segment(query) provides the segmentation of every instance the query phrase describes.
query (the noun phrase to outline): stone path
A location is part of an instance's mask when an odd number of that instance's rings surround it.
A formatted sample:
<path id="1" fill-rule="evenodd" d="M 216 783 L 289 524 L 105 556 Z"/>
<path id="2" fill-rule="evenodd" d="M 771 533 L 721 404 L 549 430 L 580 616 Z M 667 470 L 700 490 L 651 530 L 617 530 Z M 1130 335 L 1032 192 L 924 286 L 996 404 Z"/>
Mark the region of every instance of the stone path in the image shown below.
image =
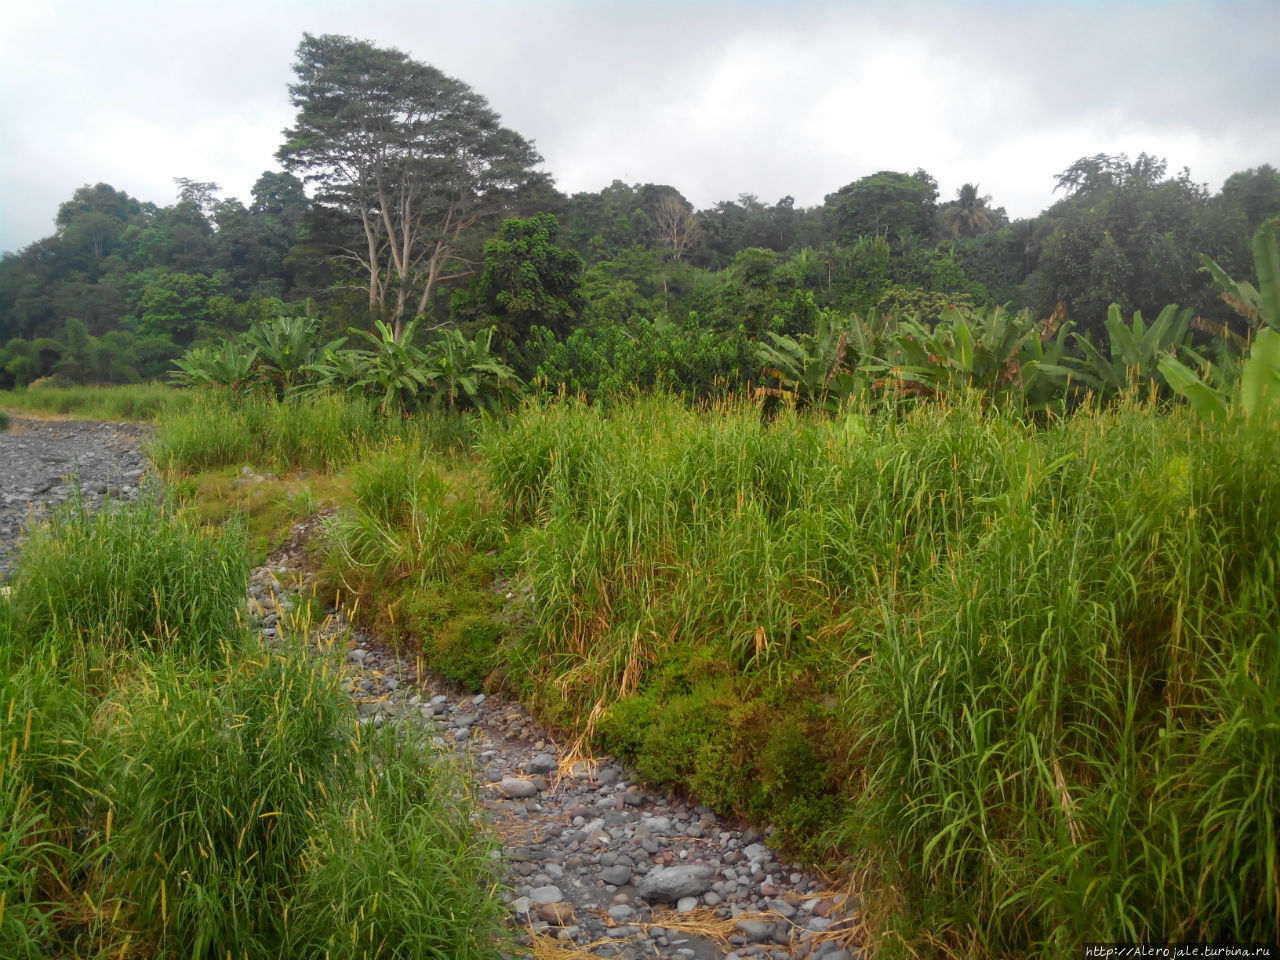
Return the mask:
<path id="1" fill-rule="evenodd" d="M 503 843 L 503 870 L 517 939 L 537 957 L 683 958 L 690 960 L 751 957 L 846 960 L 857 955 L 857 898 L 833 890 L 798 865 L 784 862 L 757 828 L 723 820 L 707 808 L 644 788 L 622 764 L 609 757 L 582 758 L 543 729 L 519 703 L 500 695 L 472 695 L 451 687 L 390 651 L 331 608 L 322 631 L 339 639 L 347 670 L 345 683 L 364 724 L 425 724 L 438 747 L 456 752 L 479 783 L 482 800 Z M 249 587 L 249 606 L 267 640 L 275 638 L 280 616 L 294 609 L 314 587 L 298 545 L 305 532 L 253 573 Z"/>

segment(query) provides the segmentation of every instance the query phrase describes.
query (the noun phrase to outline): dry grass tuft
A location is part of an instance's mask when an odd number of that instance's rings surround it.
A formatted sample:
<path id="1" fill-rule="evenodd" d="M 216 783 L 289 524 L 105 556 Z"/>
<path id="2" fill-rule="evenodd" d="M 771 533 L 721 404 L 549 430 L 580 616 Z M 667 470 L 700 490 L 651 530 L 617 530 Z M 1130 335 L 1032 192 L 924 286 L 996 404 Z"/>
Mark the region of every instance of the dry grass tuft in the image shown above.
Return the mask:
<path id="1" fill-rule="evenodd" d="M 537 932 L 530 927 L 530 955 L 536 960 L 599 960 L 599 956 L 591 952 L 601 947 L 626 943 L 629 941 L 613 938 L 604 938 L 585 945 L 580 945 L 556 939 L 554 935 Z"/>

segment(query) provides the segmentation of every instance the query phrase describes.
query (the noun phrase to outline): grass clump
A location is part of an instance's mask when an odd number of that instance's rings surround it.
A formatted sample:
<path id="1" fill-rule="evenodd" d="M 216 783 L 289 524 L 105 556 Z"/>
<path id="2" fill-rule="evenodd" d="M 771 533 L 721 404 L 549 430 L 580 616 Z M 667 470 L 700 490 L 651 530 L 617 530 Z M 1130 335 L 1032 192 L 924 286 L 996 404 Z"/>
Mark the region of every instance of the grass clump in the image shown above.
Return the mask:
<path id="1" fill-rule="evenodd" d="M 156 463 L 175 472 L 186 473 L 246 463 L 284 473 L 301 470 L 337 470 L 345 468 L 370 447 L 395 437 L 409 439 L 430 450 L 445 452 L 465 446 L 474 431 L 475 418 L 456 414 L 427 414 L 411 420 L 382 417 L 373 402 L 341 393 L 317 393 L 280 400 L 264 394 L 239 394 L 226 390 L 204 390 L 192 393 L 190 403 L 162 418 L 151 453 Z"/>
<path id="2" fill-rule="evenodd" d="M 427 665 L 451 681 L 478 690 L 498 664 L 498 647 L 507 627 L 495 617 L 501 603 L 492 588 L 504 531 L 483 478 L 460 466 L 446 472 L 435 465 L 439 459 L 418 438 L 391 441 L 364 454 L 350 472 L 352 497 L 326 524 L 325 564 L 329 581 L 358 603 L 357 610 L 385 639 L 420 650 Z"/>
<path id="3" fill-rule="evenodd" d="M 609 411 L 569 403 L 531 406 L 483 435 L 484 464 L 520 533 L 521 572 L 532 597 L 535 633 L 519 650 L 533 698 L 635 763 L 650 779 L 687 786 L 719 807 L 770 819 L 808 851 L 850 854 L 882 880 L 866 897 L 884 951 L 981 956 L 1075 956 L 1083 939 L 1275 941 L 1280 934 L 1276 823 L 1280 745 L 1274 735 L 1280 693 L 1278 437 L 1264 431 L 1208 430 L 1185 415 L 1134 401 L 1034 424 L 968 399 L 879 412 L 848 408 L 833 420 L 780 411 L 772 420 L 742 401 L 697 411 L 658 395 Z"/>
<path id="4" fill-rule="evenodd" d="M 334 960 L 361 960 L 374 956 L 394 958 L 446 957 L 473 960 L 495 957 L 505 911 L 497 894 L 497 873 L 491 854 L 497 848 L 473 823 L 474 799 L 459 789 L 463 775 L 429 752 L 419 739 L 401 740 L 392 731 L 375 735 L 369 750 L 384 761 L 382 766 L 363 769 L 357 789 L 331 807 L 304 854 L 305 872 L 289 914 L 294 918 L 290 942 Z"/>
<path id="5" fill-rule="evenodd" d="M 419 728 L 375 732 L 359 725 L 335 671 L 300 645 L 269 653 L 249 643 L 234 614 L 244 602 L 245 565 L 236 534 L 214 533 L 146 498 L 91 515 L 75 504 L 32 533 L 19 557 L 11 594 L 0 600 L 0 736 L 7 747 L 0 769 L 0 931 L 6 957 L 89 956 L 223 959 L 264 956 L 496 957 L 501 943 L 490 848 L 456 773 L 437 761 Z"/>
<path id="6" fill-rule="evenodd" d="M 102 650 L 119 650 L 138 646 L 176 649 L 192 661 L 214 662 L 223 658 L 225 646 L 243 633 L 240 618 L 247 567 L 241 531 L 234 525 L 221 530 L 199 528 L 174 517 L 154 490 L 144 492 L 136 504 L 117 503 L 95 512 L 78 499 L 54 511 L 46 524 L 37 525 L 30 533 L 13 576 L 13 612 L 28 643 L 42 639 Z"/>
<path id="7" fill-rule="evenodd" d="M 123 885 L 136 909 L 135 922 L 173 952 L 190 951 L 191 956 L 256 955 L 281 943 L 284 931 L 280 898 L 288 892 L 313 829 L 317 809 L 355 773 L 356 754 L 342 741 L 353 736 L 347 708 L 324 664 L 265 655 L 231 660 L 222 676 L 194 678 L 183 665 L 168 661 L 148 667 L 119 703 L 126 721 L 109 738 L 122 759 L 113 781 Z"/>

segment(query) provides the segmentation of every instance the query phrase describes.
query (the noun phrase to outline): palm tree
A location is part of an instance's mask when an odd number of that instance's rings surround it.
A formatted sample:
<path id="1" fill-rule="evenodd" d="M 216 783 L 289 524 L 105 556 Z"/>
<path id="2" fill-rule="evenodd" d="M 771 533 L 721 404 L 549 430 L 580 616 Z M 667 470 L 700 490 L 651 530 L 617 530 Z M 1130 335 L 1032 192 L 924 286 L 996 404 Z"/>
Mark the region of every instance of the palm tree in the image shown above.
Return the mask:
<path id="1" fill-rule="evenodd" d="M 988 205 L 992 198 L 988 195 L 978 195 L 978 184 L 966 183 L 957 192 L 957 199 L 943 207 L 940 212 L 943 228 L 955 238 L 967 238 L 989 232 L 995 227 L 995 214 Z"/>

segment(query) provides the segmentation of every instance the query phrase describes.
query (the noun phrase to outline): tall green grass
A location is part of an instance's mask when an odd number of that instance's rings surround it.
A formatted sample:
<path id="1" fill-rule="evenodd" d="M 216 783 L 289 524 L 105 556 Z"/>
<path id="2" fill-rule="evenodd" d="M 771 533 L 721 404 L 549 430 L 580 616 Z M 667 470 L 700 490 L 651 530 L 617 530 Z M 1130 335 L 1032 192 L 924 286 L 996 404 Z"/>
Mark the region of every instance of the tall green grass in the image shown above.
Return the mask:
<path id="1" fill-rule="evenodd" d="M 483 438 L 485 464 L 513 519 L 527 524 L 522 565 L 536 603 L 537 639 L 523 661 L 551 708 L 564 695 L 566 718 L 587 725 L 652 777 L 692 786 L 717 805 L 774 818 L 794 843 L 822 836 L 881 878 L 867 894 L 883 947 L 956 955 L 1068 957 L 1086 940 L 1231 938 L 1275 942 L 1280 931 L 1276 844 L 1280 749 L 1276 562 L 1280 553 L 1277 437 L 1205 430 L 1184 416 L 1133 402 L 1036 426 L 966 401 L 897 413 L 850 410 L 832 421 L 783 413 L 771 421 L 742 402 L 699 412 L 657 396 L 611 412 L 570 404 L 532 406 Z"/>
<path id="2" fill-rule="evenodd" d="M 411 438 L 428 445 L 433 450 L 444 453 L 467 445 L 475 429 L 476 417 L 453 414 L 431 414 L 408 420 L 382 417 L 373 402 L 339 393 L 319 393 L 280 401 L 262 394 L 242 395 L 228 391 L 196 391 L 189 405 L 164 416 L 150 454 L 157 464 L 189 472 L 246 462 L 279 471 L 343 469 L 372 444 L 395 438 Z"/>
<path id="3" fill-rule="evenodd" d="M 134 505 L 118 502 L 95 512 L 78 500 L 54 511 L 46 523 L 34 527 L 26 542 L 12 580 L 14 616 L 21 622 L 27 642 L 74 643 L 83 658 L 89 650 L 109 652 L 139 646 L 177 649 L 188 661 L 211 663 L 225 659 L 225 648 L 242 636 L 241 612 L 248 569 L 242 533 L 234 525 L 224 529 L 198 528 L 172 515 L 155 491 L 146 491 Z"/>
<path id="4" fill-rule="evenodd" d="M 74 415 L 82 418 L 115 421 L 153 421 L 166 410 L 181 407 L 191 399 L 189 393 L 164 384 L 152 383 L 116 386 L 77 386 L 61 387 L 47 386 L 0 391 L 0 407 L 45 414 Z"/>
<path id="5" fill-rule="evenodd" d="M 261 956 L 496 957 L 501 941 L 490 847 L 456 773 L 436 760 L 421 729 L 375 733 L 359 726 L 333 664 L 310 653 L 304 636 L 272 653 L 252 645 L 236 614 L 244 604 L 245 565 L 237 531 L 206 531 L 146 498 L 91 514 L 75 504 L 25 541 L 9 596 L 0 599 L 0 938 L 5 957 L 134 956 L 247 960 Z M 389 862 L 422 873 L 386 874 Z"/>

